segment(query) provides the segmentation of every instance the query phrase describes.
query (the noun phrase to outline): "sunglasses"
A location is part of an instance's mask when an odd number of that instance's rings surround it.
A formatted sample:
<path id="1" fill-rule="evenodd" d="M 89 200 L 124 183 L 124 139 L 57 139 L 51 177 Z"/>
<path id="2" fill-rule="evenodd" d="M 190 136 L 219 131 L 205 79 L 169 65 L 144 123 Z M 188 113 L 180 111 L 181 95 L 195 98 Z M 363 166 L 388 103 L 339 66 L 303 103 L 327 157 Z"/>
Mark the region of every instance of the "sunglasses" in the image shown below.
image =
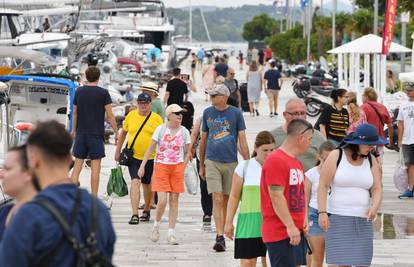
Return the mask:
<path id="1" fill-rule="evenodd" d="M 183 115 L 183 112 L 181 111 L 179 112 L 174 112 L 172 113 L 178 116 Z"/>

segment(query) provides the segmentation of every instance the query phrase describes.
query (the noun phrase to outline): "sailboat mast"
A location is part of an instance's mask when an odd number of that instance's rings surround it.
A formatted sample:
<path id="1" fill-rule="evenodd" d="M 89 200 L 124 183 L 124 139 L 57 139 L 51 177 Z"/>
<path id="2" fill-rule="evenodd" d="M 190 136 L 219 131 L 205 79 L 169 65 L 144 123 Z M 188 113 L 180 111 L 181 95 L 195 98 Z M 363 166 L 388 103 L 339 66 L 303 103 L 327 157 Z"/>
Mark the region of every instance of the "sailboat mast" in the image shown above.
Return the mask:
<path id="1" fill-rule="evenodd" d="M 189 0 L 189 35 L 190 43 L 192 43 L 192 2 L 193 1 Z"/>

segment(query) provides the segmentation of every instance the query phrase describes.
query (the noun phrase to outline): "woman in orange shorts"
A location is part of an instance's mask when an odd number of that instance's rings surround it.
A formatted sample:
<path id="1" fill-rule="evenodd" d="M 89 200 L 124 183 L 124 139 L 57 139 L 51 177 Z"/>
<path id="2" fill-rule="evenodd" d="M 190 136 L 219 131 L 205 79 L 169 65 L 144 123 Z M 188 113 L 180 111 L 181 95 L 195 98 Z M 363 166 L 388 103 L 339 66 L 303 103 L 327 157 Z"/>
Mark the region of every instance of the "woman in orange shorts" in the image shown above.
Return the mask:
<path id="1" fill-rule="evenodd" d="M 159 241 L 159 228 L 161 219 L 165 210 L 167 202 L 167 197 L 169 197 L 169 218 L 168 243 L 174 246 L 178 244 L 175 233 L 175 226 L 178 213 L 178 204 L 179 194 L 184 192 L 184 175 L 185 167 L 191 156 L 189 148 L 191 141 L 190 135 L 187 129 L 181 125 L 182 121 L 182 108 L 175 104 L 171 104 L 166 110 L 167 123 L 157 127 L 153 135 L 151 144 L 146 152 L 137 176 L 143 177 L 145 173 L 145 166 L 148 159 L 157 146 L 157 149 L 152 180 L 152 190 L 158 193 L 158 202 L 156 212 L 156 216 L 153 229 L 151 235 L 151 240 L 155 242 Z"/>

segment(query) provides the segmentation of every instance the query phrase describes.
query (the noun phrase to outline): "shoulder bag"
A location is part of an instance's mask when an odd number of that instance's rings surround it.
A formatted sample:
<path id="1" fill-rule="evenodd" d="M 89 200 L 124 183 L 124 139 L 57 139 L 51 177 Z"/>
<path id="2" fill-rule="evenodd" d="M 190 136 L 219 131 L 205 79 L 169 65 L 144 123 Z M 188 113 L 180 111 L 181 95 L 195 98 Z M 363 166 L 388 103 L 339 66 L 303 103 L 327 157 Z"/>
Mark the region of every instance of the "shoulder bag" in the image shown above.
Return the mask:
<path id="1" fill-rule="evenodd" d="M 152 113 L 152 111 L 146 118 L 140 127 L 135 136 L 129 148 L 128 147 L 128 141 L 126 144 L 122 151 L 121 150 L 119 164 L 124 166 L 128 166 L 133 158 L 133 153 L 134 155 L 133 148 L 134 144 L 138 136 L 142 130 Z"/>

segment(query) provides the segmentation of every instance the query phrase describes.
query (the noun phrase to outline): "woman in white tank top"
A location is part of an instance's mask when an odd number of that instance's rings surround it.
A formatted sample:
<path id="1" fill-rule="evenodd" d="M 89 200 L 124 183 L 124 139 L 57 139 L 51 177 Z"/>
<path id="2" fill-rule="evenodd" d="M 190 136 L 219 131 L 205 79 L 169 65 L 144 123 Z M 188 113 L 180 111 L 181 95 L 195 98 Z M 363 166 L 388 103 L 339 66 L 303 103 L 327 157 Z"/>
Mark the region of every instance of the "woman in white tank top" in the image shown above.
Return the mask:
<path id="1" fill-rule="evenodd" d="M 376 219 L 382 198 L 382 190 L 380 170 L 379 164 L 370 153 L 376 145 L 387 144 L 386 140 L 379 136 L 376 127 L 370 124 L 360 124 L 355 131 L 344 139 L 345 145 L 338 150 L 331 152 L 322 168 L 318 191 L 318 206 L 319 224 L 323 230 L 327 231 L 326 236 L 326 262 L 331 265 L 352 266 L 369 266 L 372 260 L 373 252 L 373 234 L 372 221 Z M 329 203 L 327 206 L 327 199 L 328 191 L 330 191 Z"/>

